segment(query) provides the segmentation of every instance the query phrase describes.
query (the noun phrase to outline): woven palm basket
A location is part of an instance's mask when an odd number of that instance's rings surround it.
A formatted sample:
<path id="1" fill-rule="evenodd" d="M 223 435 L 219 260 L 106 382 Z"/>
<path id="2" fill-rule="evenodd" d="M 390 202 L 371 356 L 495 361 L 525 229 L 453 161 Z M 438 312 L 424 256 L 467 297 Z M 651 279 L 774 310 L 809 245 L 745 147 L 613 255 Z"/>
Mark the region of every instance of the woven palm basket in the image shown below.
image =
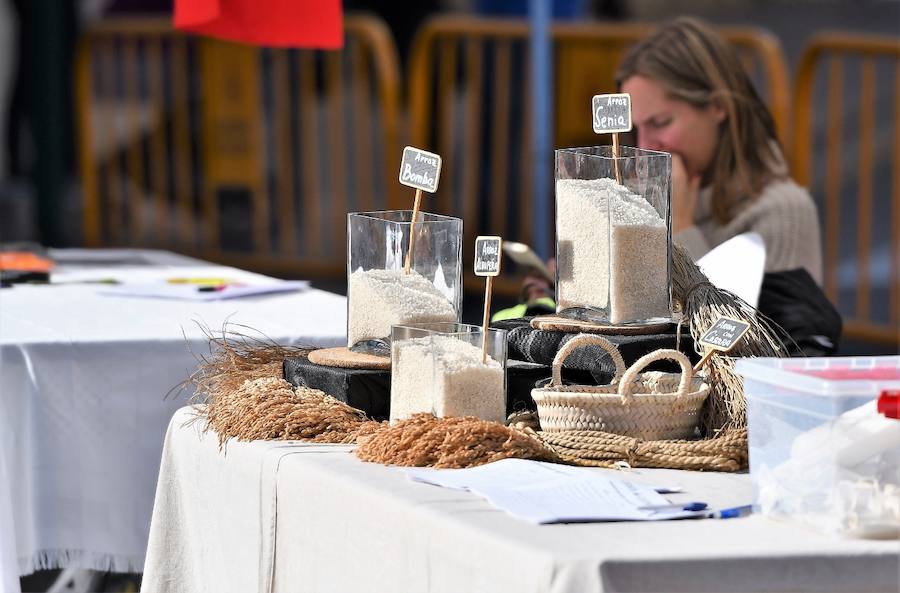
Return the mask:
<path id="1" fill-rule="evenodd" d="M 603 431 L 648 440 L 690 439 L 694 437 L 700 420 L 700 411 L 709 393 L 709 386 L 693 374 L 691 364 L 685 355 L 675 350 L 661 349 L 645 355 L 628 368 L 614 345 L 601 336 L 582 334 L 569 341 L 555 356 L 552 368 L 552 377 L 548 386 L 532 389 L 532 396 L 536 404 L 542 431 L 550 432 L 581 430 Z M 605 386 L 562 385 L 561 368 L 568 355 L 576 348 L 597 344 L 610 354 L 617 370 L 612 382 Z M 652 362 L 665 359 L 676 361 L 681 367 L 682 373 L 671 373 L 655 371 L 641 372 Z"/>

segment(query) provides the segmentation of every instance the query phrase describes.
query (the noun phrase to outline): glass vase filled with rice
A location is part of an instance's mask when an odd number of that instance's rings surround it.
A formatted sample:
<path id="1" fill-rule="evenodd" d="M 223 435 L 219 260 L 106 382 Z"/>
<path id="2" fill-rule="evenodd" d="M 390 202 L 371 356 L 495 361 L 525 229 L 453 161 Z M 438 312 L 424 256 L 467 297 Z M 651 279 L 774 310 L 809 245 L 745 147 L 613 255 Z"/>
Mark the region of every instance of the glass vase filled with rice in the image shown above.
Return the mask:
<path id="1" fill-rule="evenodd" d="M 562 316 L 608 325 L 642 325 L 669 322 L 672 317 L 671 279 L 671 227 L 670 216 L 671 156 L 667 153 L 622 146 L 618 148 L 618 157 L 614 159 L 612 146 L 556 149 L 557 312 Z"/>
<path id="2" fill-rule="evenodd" d="M 437 417 L 462 416 L 475 416 L 484 420 L 504 422 L 506 415 L 506 374 L 507 346 L 505 330 L 489 329 L 486 336 L 481 326 L 456 323 L 427 323 L 393 327 L 391 345 L 391 383 L 390 422 L 408 418 L 417 413 L 431 413 Z"/>
<path id="3" fill-rule="evenodd" d="M 462 219 L 421 212 L 413 226 L 411 210 L 397 210 L 349 213 L 348 219 L 347 278 L 347 345 L 351 350 L 390 357 L 389 343 L 392 325 L 431 322 L 456 322 L 460 321 L 462 292 L 461 271 Z M 410 258 L 410 231 L 415 234 Z"/>

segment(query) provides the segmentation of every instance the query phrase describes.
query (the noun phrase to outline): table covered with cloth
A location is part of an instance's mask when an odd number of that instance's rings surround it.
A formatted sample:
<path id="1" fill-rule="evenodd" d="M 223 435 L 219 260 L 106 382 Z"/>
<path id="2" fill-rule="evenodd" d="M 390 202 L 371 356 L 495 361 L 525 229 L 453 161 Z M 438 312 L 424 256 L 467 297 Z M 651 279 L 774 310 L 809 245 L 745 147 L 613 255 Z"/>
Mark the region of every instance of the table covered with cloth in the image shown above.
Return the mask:
<path id="1" fill-rule="evenodd" d="M 64 285 L 21 285 L 0 289 L 0 570 L 0 590 L 18 590 L 18 577 L 38 569 L 70 566 L 120 572 L 142 571 L 163 438 L 172 413 L 184 404 L 189 391 L 166 398 L 167 393 L 190 375 L 197 366 L 197 356 L 209 353 L 208 338 L 201 325 L 220 335 L 226 321 L 233 329 L 260 339 L 267 337 L 281 345 L 339 345 L 345 341 L 346 298 L 314 289 L 295 292 L 207 302 L 102 295 L 99 280 L 116 280 L 126 285 L 168 278 L 227 278 L 247 282 L 276 282 L 269 278 L 164 252 L 131 250 L 61 250 L 50 254 L 59 264 L 51 279 Z"/>
<path id="2" fill-rule="evenodd" d="M 394 468 L 358 461 L 350 446 L 271 441 L 228 442 L 222 452 L 215 432 L 203 433 L 194 408 L 182 408 L 173 417 L 166 437 L 142 585 L 144 593 L 241 592 L 392 592 L 588 593 L 606 591 L 857 591 L 897 591 L 900 545 L 897 541 L 859 541 L 835 539 L 757 515 L 739 519 L 534 525 L 512 517 L 473 494 L 414 482 Z M 668 495 L 674 503 L 700 499 L 718 509 L 747 503 L 752 495 L 748 475 L 641 469 L 616 472 L 617 477 L 662 487 L 683 487 L 683 493 Z"/>

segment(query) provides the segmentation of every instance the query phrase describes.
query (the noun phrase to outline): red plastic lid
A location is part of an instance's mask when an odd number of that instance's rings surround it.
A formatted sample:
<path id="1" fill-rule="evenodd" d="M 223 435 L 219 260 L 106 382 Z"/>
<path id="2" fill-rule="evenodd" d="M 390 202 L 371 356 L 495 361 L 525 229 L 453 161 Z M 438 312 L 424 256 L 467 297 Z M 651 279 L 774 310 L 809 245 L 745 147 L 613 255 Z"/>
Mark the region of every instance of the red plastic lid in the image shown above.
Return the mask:
<path id="1" fill-rule="evenodd" d="M 894 367 L 882 367 L 868 368 L 839 367 L 827 369 L 790 369 L 791 371 L 828 380 L 864 380 L 887 381 L 895 381 L 900 380 L 900 368 Z"/>
<path id="2" fill-rule="evenodd" d="M 877 402 L 877 411 L 887 417 L 895 419 L 900 419 L 900 390 L 883 390 L 880 395 Z"/>

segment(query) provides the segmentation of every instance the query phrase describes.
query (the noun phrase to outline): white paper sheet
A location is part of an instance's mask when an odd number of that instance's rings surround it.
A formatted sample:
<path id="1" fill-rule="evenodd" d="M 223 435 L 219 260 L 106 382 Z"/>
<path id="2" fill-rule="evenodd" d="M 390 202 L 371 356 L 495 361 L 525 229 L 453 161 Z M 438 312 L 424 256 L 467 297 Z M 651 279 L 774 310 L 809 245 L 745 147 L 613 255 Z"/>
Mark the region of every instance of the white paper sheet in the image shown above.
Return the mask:
<path id="1" fill-rule="evenodd" d="M 646 521 L 707 516 L 707 511 L 686 511 L 679 505 L 669 508 L 648 509 L 643 507 L 665 507 L 671 503 L 653 487 L 616 479 L 601 473 L 585 469 L 520 459 L 508 459 L 476 467 L 456 470 L 438 470 L 427 468 L 400 468 L 402 472 L 414 480 L 438 486 L 469 491 L 485 498 L 493 505 L 521 519 L 538 524 L 562 522 L 609 521 L 631 520 Z"/>
<path id="2" fill-rule="evenodd" d="M 703 272 L 716 287 L 730 291 L 741 298 L 753 307 L 757 307 L 764 271 L 766 251 L 762 238 L 758 233 L 751 232 L 739 235 L 721 244 L 702 257 L 697 263 Z"/>
<path id="3" fill-rule="evenodd" d="M 236 298 L 305 290 L 309 288 L 309 281 L 279 281 L 265 284 L 227 284 L 216 290 L 208 291 L 201 290 L 196 284 L 179 284 L 157 283 L 112 285 L 98 289 L 98 294 L 109 296 L 155 298 L 200 301 L 215 301 Z"/>

